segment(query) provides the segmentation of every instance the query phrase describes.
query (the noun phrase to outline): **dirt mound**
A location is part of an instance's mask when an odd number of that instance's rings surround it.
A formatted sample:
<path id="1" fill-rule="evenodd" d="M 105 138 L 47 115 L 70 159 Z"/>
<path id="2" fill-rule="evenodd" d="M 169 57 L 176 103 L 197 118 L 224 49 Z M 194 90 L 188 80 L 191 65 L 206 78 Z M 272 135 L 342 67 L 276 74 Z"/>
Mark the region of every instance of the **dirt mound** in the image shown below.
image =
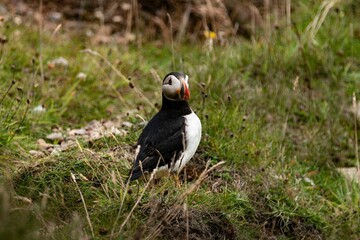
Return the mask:
<path id="1" fill-rule="evenodd" d="M 141 239 L 145 236 L 158 237 L 162 239 L 171 239 L 178 240 L 187 239 L 196 240 L 209 239 L 207 240 L 216 239 L 237 239 L 236 231 L 235 227 L 223 212 L 211 209 L 199 209 L 193 208 L 185 209 L 181 206 L 173 205 L 156 204 L 155 208 L 152 204 L 149 208 L 148 206 L 142 209 L 150 215 L 150 219 L 146 225 L 138 229 L 135 239 Z M 163 216 L 170 212 L 177 212 L 170 222 L 164 221 Z M 177 211 L 176 208 L 182 208 L 182 211 Z"/>
<path id="2" fill-rule="evenodd" d="M 170 223 L 165 227 L 162 233 L 162 237 L 165 239 L 184 239 L 187 233 L 187 225 L 188 227 L 188 239 L 196 240 L 209 239 L 236 239 L 236 233 L 235 228 L 226 216 L 222 213 L 218 211 L 214 211 L 190 209 L 188 213 L 188 217 L 184 214 L 180 214 Z"/>

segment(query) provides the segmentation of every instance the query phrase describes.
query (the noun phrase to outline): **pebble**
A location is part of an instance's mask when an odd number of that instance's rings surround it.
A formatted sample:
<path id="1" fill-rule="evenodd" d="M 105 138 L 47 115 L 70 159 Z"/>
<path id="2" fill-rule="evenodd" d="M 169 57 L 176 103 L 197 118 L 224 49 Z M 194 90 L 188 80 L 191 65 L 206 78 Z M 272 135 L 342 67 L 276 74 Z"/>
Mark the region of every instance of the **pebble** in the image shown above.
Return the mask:
<path id="1" fill-rule="evenodd" d="M 108 129 L 112 129 L 110 128 L 114 127 L 115 123 L 114 125 L 114 122 L 110 121 L 107 121 L 103 123 L 103 126 Z"/>
<path id="2" fill-rule="evenodd" d="M 68 133 L 70 136 L 79 135 L 83 135 L 87 134 L 87 131 L 85 129 L 81 128 L 82 129 L 74 129 L 69 131 Z"/>
<path id="3" fill-rule="evenodd" d="M 128 128 L 132 127 L 133 124 L 131 122 L 125 121 L 123 122 L 122 123 L 123 128 L 124 127 L 128 127 Z"/>
<path id="4" fill-rule="evenodd" d="M 47 142 L 43 139 L 38 139 L 37 142 L 39 148 L 46 150 L 53 147 L 53 144 L 45 143 Z"/>
<path id="5" fill-rule="evenodd" d="M 29 152 L 32 156 L 37 157 L 41 157 L 45 155 L 42 151 L 32 150 L 29 151 Z"/>
<path id="6" fill-rule="evenodd" d="M 61 154 L 62 150 L 60 146 L 59 145 L 55 145 L 54 148 L 51 153 L 51 156 L 59 156 Z"/>
<path id="7" fill-rule="evenodd" d="M 56 132 L 52 133 L 46 136 L 47 139 L 52 140 L 63 140 L 64 138 L 62 133 L 61 133 Z"/>

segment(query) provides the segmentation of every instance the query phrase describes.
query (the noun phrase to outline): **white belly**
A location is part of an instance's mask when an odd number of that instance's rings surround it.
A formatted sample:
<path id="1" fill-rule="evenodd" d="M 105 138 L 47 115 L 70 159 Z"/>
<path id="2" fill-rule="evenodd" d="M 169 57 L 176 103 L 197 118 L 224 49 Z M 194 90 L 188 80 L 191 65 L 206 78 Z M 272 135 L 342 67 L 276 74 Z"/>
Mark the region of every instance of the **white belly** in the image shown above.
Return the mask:
<path id="1" fill-rule="evenodd" d="M 176 162 L 172 168 L 172 171 L 180 172 L 186 164 L 194 155 L 197 149 L 201 139 L 201 134 L 202 128 L 200 120 L 197 115 L 193 112 L 185 116 L 185 129 L 186 147 L 182 155 L 178 161 Z"/>

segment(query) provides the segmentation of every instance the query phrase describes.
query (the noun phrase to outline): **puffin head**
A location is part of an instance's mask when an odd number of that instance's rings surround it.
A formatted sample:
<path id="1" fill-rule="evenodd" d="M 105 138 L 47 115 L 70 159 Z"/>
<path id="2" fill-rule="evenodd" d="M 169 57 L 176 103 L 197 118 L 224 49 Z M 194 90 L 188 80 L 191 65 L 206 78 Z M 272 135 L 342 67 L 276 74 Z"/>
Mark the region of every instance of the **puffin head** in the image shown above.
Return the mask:
<path id="1" fill-rule="evenodd" d="M 162 84 L 162 90 L 163 94 L 168 100 L 175 101 L 185 101 L 189 99 L 190 98 L 190 94 L 188 80 L 188 76 L 180 72 L 172 72 L 165 76 L 165 77 Z"/>

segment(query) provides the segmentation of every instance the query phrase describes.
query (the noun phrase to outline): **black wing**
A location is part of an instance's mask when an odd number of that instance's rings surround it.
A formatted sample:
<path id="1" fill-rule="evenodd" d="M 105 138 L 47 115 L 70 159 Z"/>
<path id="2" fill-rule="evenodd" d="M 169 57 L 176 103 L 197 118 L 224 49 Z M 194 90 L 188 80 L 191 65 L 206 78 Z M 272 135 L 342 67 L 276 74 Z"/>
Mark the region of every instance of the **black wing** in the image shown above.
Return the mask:
<path id="1" fill-rule="evenodd" d="M 167 165 L 170 167 L 171 163 L 179 158 L 185 147 L 185 118 L 181 116 L 170 116 L 160 110 L 150 121 L 144 129 L 138 140 L 138 147 L 140 144 L 140 149 L 138 154 L 136 157 L 134 165 L 130 173 L 130 180 L 134 180 L 143 175 L 143 172 L 152 172 L 155 168 Z"/>

